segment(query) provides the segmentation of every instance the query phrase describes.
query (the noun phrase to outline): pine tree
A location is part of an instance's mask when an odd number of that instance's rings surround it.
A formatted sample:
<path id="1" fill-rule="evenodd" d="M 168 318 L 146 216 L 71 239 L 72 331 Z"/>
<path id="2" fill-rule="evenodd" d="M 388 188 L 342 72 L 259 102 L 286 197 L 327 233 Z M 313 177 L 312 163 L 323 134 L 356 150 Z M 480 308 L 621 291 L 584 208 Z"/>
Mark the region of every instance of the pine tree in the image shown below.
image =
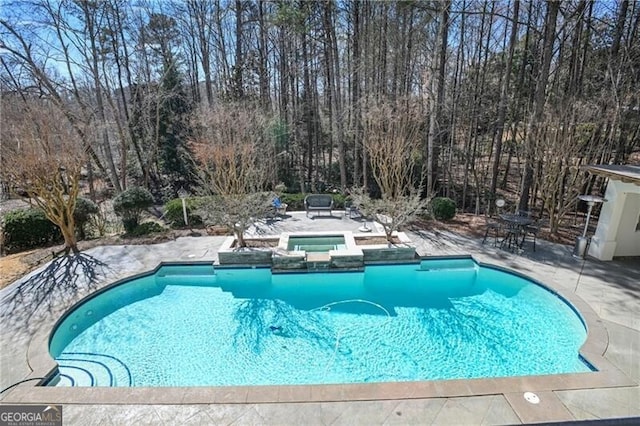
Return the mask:
<path id="1" fill-rule="evenodd" d="M 193 170 L 186 142 L 191 134 L 189 123 L 189 118 L 192 108 L 185 92 L 181 76 L 174 61 L 169 60 L 164 62 L 166 67 L 162 84 L 162 96 L 159 107 L 158 134 L 160 169 L 164 178 L 168 179 L 168 183 L 175 191 L 181 187 L 189 187 L 193 182 Z"/>

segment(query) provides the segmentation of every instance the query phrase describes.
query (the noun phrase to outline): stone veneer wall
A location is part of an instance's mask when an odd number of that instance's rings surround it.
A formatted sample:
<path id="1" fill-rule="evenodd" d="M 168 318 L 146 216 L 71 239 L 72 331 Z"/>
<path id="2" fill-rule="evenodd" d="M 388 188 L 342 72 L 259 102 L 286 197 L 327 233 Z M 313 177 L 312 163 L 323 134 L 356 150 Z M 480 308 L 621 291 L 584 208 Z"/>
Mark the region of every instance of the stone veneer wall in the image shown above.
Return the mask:
<path id="1" fill-rule="evenodd" d="M 352 232 L 344 232 L 347 249 L 329 251 L 330 260 L 329 267 L 333 270 L 351 270 L 363 268 L 366 263 L 400 262 L 413 261 L 416 257 L 415 247 L 411 244 L 411 240 L 402 231 L 395 236 L 400 240 L 400 244 L 391 247 L 386 244 L 376 245 L 357 245 Z M 271 266 L 276 271 L 286 271 L 307 270 L 306 252 L 302 251 L 290 251 L 286 249 L 289 237 L 288 232 L 280 238 L 279 246 L 275 249 L 261 248 L 249 248 L 237 249 L 233 247 L 235 241 L 234 237 L 228 237 L 219 250 L 218 257 L 220 265 L 264 265 Z M 328 235 L 325 233 L 302 233 L 306 236 L 319 235 Z M 367 234 L 358 237 L 378 236 L 379 235 Z M 339 233 L 329 233 L 334 235 Z"/>

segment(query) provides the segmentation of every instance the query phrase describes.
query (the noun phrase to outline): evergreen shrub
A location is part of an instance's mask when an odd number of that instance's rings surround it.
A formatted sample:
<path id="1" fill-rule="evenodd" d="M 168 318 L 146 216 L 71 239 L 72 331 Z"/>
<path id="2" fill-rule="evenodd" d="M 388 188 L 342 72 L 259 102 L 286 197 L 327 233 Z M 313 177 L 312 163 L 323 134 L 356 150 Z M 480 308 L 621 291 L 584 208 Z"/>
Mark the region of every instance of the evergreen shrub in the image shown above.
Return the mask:
<path id="1" fill-rule="evenodd" d="M 182 201 L 179 197 L 171 200 L 164 205 L 164 218 L 169 225 L 174 228 L 181 228 L 187 226 L 184 222 L 184 216 L 182 206 Z M 196 213 L 197 209 L 201 207 L 209 197 L 189 197 L 185 199 L 188 220 L 191 227 L 199 227 L 203 225 L 202 217 Z"/>
<path id="2" fill-rule="evenodd" d="M 77 198 L 75 208 L 73 213 L 76 230 L 80 239 L 85 239 L 85 224 L 90 220 L 91 216 L 96 214 L 99 212 L 99 208 L 97 204 L 90 200 L 85 198 L 81 197 Z"/>
<path id="3" fill-rule="evenodd" d="M 304 199 L 307 194 L 299 193 L 283 193 L 280 198 L 282 202 L 287 204 L 287 211 L 300 211 L 304 210 Z"/>
<path id="4" fill-rule="evenodd" d="M 131 233 L 139 224 L 142 214 L 145 210 L 153 205 L 153 196 L 148 190 L 138 187 L 132 187 L 122 192 L 115 197 L 113 201 L 113 205 L 115 213 L 122 218 L 123 225 L 127 233 Z"/>
<path id="5" fill-rule="evenodd" d="M 2 217 L 2 221 L 3 243 L 7 252 L 12 253 L 34 248 L 42 247 L 61 242 L 63 238 L 59 227 L 49 220 L 41 209 L 33 208 L 10 211 Z"/>
<path id="6" fill-rule="evenodd" d="M 438 220 L 445 221 L 450 220 L 454 218 L 456 213 L 456 206 L 455 202 L 451 199 L 446 197 L 435 197 L 431 202 L 431 209 L 433 213 L 434 218 Z"/>
<path id="7" fill-rule="evenodd" d="M 125 235 L 131 237 L 137 237 L 163 232 L 167 229 L 158 223 L 153 221 L 148 221 L 150 222 L 145 222 L 138 225 L 132 230 Z"/>
<path id="8" fill-rule="evenodd" d="M 304 211 L 304 201 L 305 197 L 310 194 L 300 193 L 283 193 L 280 198 L 282 202 L 287 204 L 287 211 Z M 345 201 L 347 196 L 337 193 L 339 194 L 331 194 L 334 202 L 333 209 L 343 209 L 345 206 Z"/>

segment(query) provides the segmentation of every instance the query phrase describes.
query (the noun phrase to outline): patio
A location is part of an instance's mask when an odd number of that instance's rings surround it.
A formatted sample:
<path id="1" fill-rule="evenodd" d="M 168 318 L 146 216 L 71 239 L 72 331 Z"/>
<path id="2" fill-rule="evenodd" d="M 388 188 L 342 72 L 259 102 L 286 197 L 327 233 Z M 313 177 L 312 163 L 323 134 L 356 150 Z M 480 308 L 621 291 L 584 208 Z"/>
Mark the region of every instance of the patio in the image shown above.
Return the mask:
<path id="1" fill-rule="evenodd" d="M 494 264 L 524 273 L 546 284 L 567 298 L 581 311 L 590 328 L 589 341 L 583 350 L 587 358 L 603 356 L 603 362 L 610 366 L 606 371 L 576 375 L 544 376 L 466 381 L 425 382 L 408 397 L 406 384 L 388 384 L 375 390 L 349 386 L 337 386 L 341 396 L 322 395 L 323 389 L 310 390 L 308 397 L 297 395 L 294 387 L 248 389 L 234 388 L 161 389 L 161 393 L 138 388 L 105 389 L 35 388 L 32 380 L 1 394 L 2 403 L 64 403 L 64 424 L 135 424 L 139 423 L 232 424 L 448 424 L 506 424 L 640 416 L 640 361 L 640 319 L 638 313 L 640 293 L 640 261 L 636 258 L 606 262 L 574 259 L 571 255 L 573 248 L 538 240 L 535 252 L 513 253 L 481 243 L 481 238 L 473 238 L 447 231 L 414 230 L 407 232 L 422 256 L 471 254 L 479 261 Z M 32 373 L 29 362 L 37 361 L 53 323 L 71 305 L 91 292 L 121 278 L 152 269 L 161 261 L 214 261 L 225 237 L 185 237 L 170 242 L 147 246 L 105 246 L 87 250 L 76 269 L 69 270 L 63 262 L 54 261 L 1 291 L 1 389 L 26 378 Z M 252 236 L 275 235 L 283 232 L 346 231 L 357 233 L 362 222 L 338 215 L 307 218 L 304 212 L 293 212 L 278 220 L 260 223 L 249 231 Z M 523 399 L 522 390 L 534 391 L 542 401 L 537 405 L 530 404 Z M 68 293 L 61 293 L 54 287 L 61 277 L 72 283 Z M 373 224 L 374 232 L 380 230 L 378 224 Z"/>

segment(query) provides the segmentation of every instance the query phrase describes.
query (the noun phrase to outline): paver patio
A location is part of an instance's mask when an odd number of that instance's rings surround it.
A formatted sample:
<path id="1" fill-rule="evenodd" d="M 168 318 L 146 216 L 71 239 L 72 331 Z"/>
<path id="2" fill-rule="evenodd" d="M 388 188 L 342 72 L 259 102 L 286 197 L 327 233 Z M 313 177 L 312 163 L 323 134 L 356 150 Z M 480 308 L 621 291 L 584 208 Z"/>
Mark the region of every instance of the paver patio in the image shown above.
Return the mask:
<path id="1" fill-rule="evenodd" d="M 181 404 L 182 399 L 188 399 L 188 393 L 178 388 L 174 402 L 159 404 L 141 394 L 141 403 L 133 405 L 113 404 L 109 397 L 95 398 L 95 403 L 65 404 L 63 414 L 65 424 L 352 424 L 501 424 L 640 416 L 640 264 L 638 258 L 608 262 L 574 259 L 571 255 L 572 248 L 539 240 L 536 252 L 512 253 L 495 248 L 490 244 L 482 245 L 480 240 L 447 231 L 420 230 L 408 232 L 421 255 L 471 254 L 478 260 L 519 271 L 548 285 L 572 301 L 580 311 L 589 310 L 594 326 L 590 331 L 606 342 L 600 354 L 620 374 L 610 374 L 612 387 L 562 389 L 562 384 L 539 386 L 547 379 L 553 382 L 553 376 L 516 379 L 519 388 L 523 385 L 530 386 L 542 400 L 537 406 L 527 403 L 520 392 L 498 381 L 469 385 L 457 380 L 457 390 L 446 389 L 442 394 L 467 396 L 356 401 L 264 403 L 210 403 L 202 389 L 196 390 L 204 396 L 199 404 Z M 67 270 L 65 264 L 52 262 L 0 291 L 1 318 L 0 387 L 4 388 L 29 376 L 31 354 L 43 343 L 34 341 L 34 336 L 41 336 L 69 306 L 96 289 L 125 277 L 152 269 L 161 261 L 217 260 L 217 249 L 226 237 L 187 237 L 160 244 L 145 246 L 104 246 L 87 250 L 77 270 Z M 363 223 L 338 215 L 307 218 L 303 212 L 293 212 L 283 219 L 259 224 L 249 232 L 254 235 L 275 235 L 282 232 L 309 231 L 356 231 Z M 1 403 L 45 402 L 49 391 L 62 389 L 34 388 L 34 382 L 26 382 L 0 395 Z M 55 290 L 55 283 L 63 277 L 71 278 L 74 285 L 67 294 Z M 436 395 L 449 385 L 431 381 L 432 393 Z M 256 395 L 244 393 L 246 400 L 257 401 Z M 79 388 L 67 388 L 65 392 L 85 392 Z M 224 395 L 217 393 L 214 401 L 224 401 Z M 108 389 L 94 389 L 104 395 L 109 395 Z"/>

